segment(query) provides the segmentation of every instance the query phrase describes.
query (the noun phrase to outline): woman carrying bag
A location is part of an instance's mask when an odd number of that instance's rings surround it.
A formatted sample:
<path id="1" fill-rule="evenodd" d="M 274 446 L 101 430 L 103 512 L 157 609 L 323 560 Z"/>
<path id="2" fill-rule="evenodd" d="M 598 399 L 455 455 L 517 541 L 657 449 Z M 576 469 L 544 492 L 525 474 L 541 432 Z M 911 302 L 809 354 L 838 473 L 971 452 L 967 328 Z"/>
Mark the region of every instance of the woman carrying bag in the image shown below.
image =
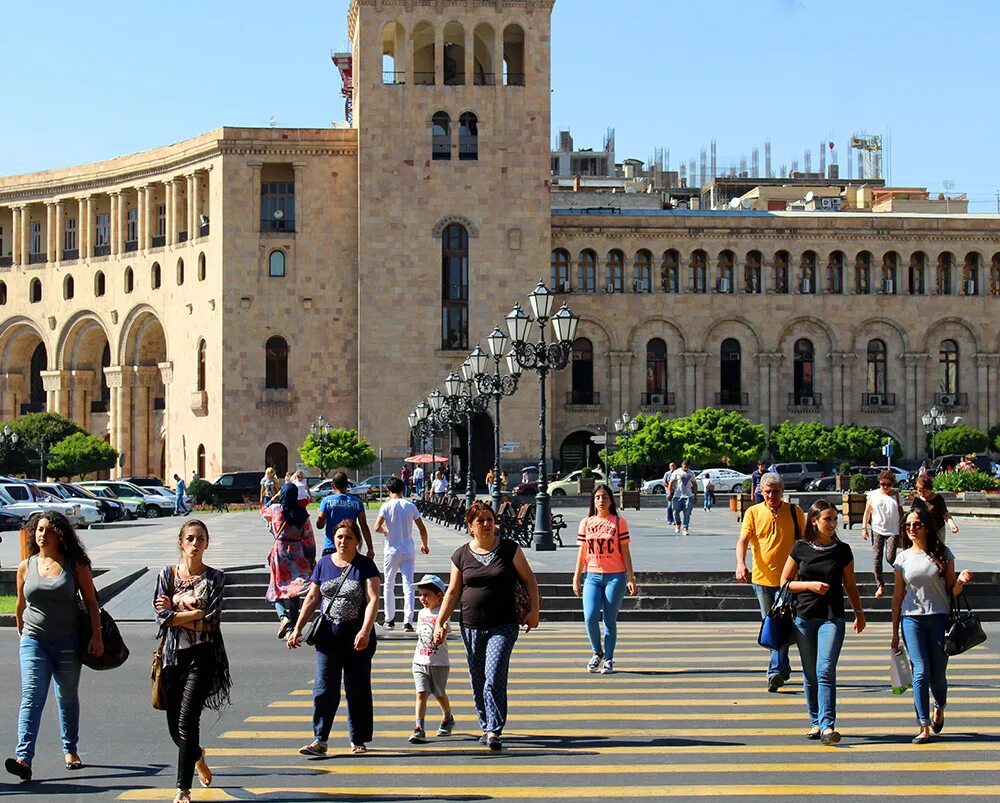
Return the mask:
<path id="1" fill-rule="evenodd" d="M 5 769 L 25 782 L 32 779 L 31 767 L 40 723 L 50 684 L 54 680 L 65 766 L 69 770 L 79 770 L 83 765 L 77 752 L 80 707 L 78 689 L 81 667 L 77 634 L 78 610 L 77 589 L 82 595 L 94 634 L 85 649 L 95 657 L 104 653 L 97 598 L 89 558 L 69 521 L 60 513 L 51 511 L 32 515 L 25 528 L 33 536 L 29 546 L 29 557 L 17 567 L 15 621 L 20 640 L 21 700 L 18 722 L 18 742 L 15 757 L 6 759 Z"/>
<path id="2" fill-rule="evenodd" d="M 866 623 L 854 574 L 852 549 L 837 538 L 837 510 L 831 503 L 825 500 L 817 500 L 808 511 L 803 538 L 795 542 L 782 572 L 781 582 L 796 597 L 795 636 L 803 672 L 803 684 L 811 727 L 806 736 L 807 740 L 821 739 L 825 746 L 840 742 L 841 736 L 836 729 L 836 669 L 845 636 L 845 616 L 844 597 L 845 591 L 855 612 L 854 632 L 859 634 L 865 629 Z"/>
<path id="3" fill-rule="evenodd" d="M 268 556 L 269 584 L 266 593 L 266 600 L 274 605 L 279 621 L 278 638 L 285 639 L 298 617 L 302 596 L 306 591 L 315 563 L 316 548 L 314 535 L 307 510 L 297 503 L 298 489 L 294 483 L 286 483 L 281 489 L 279 496 L 280 504 L 264 507 L 260 513 L 268 522 L 275 542 Z"/>
<path id="4" fill-rule="evenodd" d="M 892 606 L 892 651 L 898 650 L 900 630 L 912 665 L 914 707 L 919 727 L 918 734 L 911 740 L 915 744 L 924 744 L 943 729 L 945 708 L 947 701 L 947 676 L 948 654 L 945 650 L 945 636 L 949 623 L 952 597 L 961 594 L 965 584 L 971 581 L 972 573 L 966 569 L 956 576 L 953 553 L 940 540 L 931 515 L 925 510 L 917 508 L 906 515 L 905 530 L 913 546 L 897 555 L 894 565 L 896 577 Z M 933 695 L 933 713 L 929 708 Z"/>
<path id="5" fill-rule="evenodd" d="M 177 791 L 173 803 L 190 803 L 191 785 L 196 770 L 201 786 L 210 786 L 213 777 L 200 742 L 200 716 L 205 707 L 219 712 L 228 702 L 231 683 L 228 660 L 220 628 L 224 582 L 224 573 L 205 564 L 202 557 L 210 542 L 206 524 L 191 518 L 181 528 L 179 535 L 180 562 L 165 566 L 158 577 L 153 603 L 162 638 L 162 689 L 168 726 L 172 740 L 178 746 Z"/>

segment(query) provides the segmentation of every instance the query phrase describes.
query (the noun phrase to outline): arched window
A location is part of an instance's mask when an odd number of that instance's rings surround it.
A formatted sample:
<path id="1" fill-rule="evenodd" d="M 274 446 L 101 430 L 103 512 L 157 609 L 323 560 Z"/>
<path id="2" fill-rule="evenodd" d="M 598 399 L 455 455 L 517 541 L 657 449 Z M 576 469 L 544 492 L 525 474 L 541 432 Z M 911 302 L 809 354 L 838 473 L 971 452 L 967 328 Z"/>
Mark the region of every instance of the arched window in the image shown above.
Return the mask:
<path id="1" fill-rule="evenodd" d="M 7 287 L 6 282 L 0 281 L 0 306 L 6 305 L 7 301 Z"/>
<path id="2" fill-rule="evenodd" d="M 939 357 L 941 373 L 941 394 L 952 395 L 959 393 L 959 345 L 954 339 L 946 339 L 941 342 Z"/>
<path id="3" fill-rule="evenodd" d="M 866 251 L 860 251 L 856 257 L 855 266 L 855 289 L 857 294 L 867 295 L 871 293 L 871 254 Z"/>
<path id="4" fill-rule="evenodd" d="M 286 276 L 286 257 L 283 250 L 277 249 L 270 253 L 268 260 L 268 275 L 271 277 L 282 278 Z"/>
<path id="5" fill-rule="evenodd" d="M 73 298 L 75 293 L 75 284 L 74 279 L 71 275 L 67 275 L 64 280 L 63 285 L 64 300 L 69 300 Z"/>
<path id="6" fill-rule="evenodd" d="M 667 354 L 665 341 L 660 338 L 654 338 L 648 341 L 646 351 L 646 397 L 643 401 L 644 405 L 657 406 L 662 406 L 666 403 L 667 385 Z"/>
<path id="7" fill-rule="evenodd" d="M 206 258 L 204 252 L 199 254 L 198 263 L 198 281 L 205 281 L 207 274 L 206 262 Z"/>
<path id="8" fill-rule="evenodd" d="M 42 285 L 40 279 L 34 277 L 29 284 L 29 303 L 39 303 L 42 299 Z"/>
<path id="9" fill-rule="evenodd" d="M 995 296 L 1000 294 L 1000 253 L 996 253 L 992 256 L 990 270 L 990 293 Z"/>
<path id="10" fill-rule="evenodd" d="M 465 112 L 460 115 L 459 122 L 459 159 L 473 161 L 478 160 L 478 118 L 473 112 Z"/>
<path id="11" fill-rule="evenodd" d="M 760 251 L 756 250 L 752 250 L 746 254 L 744 269 L 744 282 L 745 292 L 749 294 L 760 294 L 762 291 L 761 272 L 762 256 Z"/>
<path id="12" fill-rule="evenodd" d="M 779 294 L 787 294 L 789 291 L 789 253 L 784 250 L 776 252 L 774 259 L 774 282 L 775 292 Z"/>
<path id="13" fill-rule="evenodd" d="M 804 405 L 811 406 L 815 405 L 814 382 L 814 345 L 809 339 L 800 339 L 794 344 L 793 363 L 793 379 L 794 401 L 795 405 Z"/>
<path id="14" fill-rule="evenodd" d="M 954 266 L 955 262 L 954 255 L 949 252 L 944 252 L 939 255 L 937 262 L 937 293 L 940 295 L 950 295 L 954 294 Z"/>
<path id="15" fill-rule="evenodd" d="M 154 290 L 159 289 L 161 285 L 161 269 L 159 263 L 154 262 L 151 268 L 151 288 Z"/>
<path id="16" fill-rule="evenodd" d="M 411 36 L 411 44 L 413 79 L 414 85 L 434 85 L 436 77 L 435 68 L 435 30 L 429 22 L 420 22 L 413 29 Z"/>
<path id="17" fill-rule="evenodd" d="M 635 253 L 633 268 L 633 292 L 640 293 L 652 293 L 651 268 L 652 256 L 651 252 L 645 249 L 641 249 Z"/>
<path id="18" fill-rule="evenodd" d="M 101 297 L 105 295 L 106 289 L 106 281 L 104 271 L 97 271 L 94 278 L 94 295 L 97 297 Z"/>
<path id="19" fill-rule="evenodd" d="M 568 251 L 561 249 L 554 249 L 551 253 L 551 286 L 555 292 L 567 292 L 571 289 L 570 282 L 570 256 Z"/>
<path id="20" fill-rule="evenodd" d="M 886 294 L 895 295 L 898 291 L 898 277 L 899 255 L 894 251 L 889 251 L 883 256 L 882 267 L 882 274 L 881 293 Z"/>
<path id="21" fill-rule="evenodd" d="M 738 340 L 731 338 L 727 338 L 721 343 L 720 362 L 720 393 L 717 400 L 719 406 L 742 406 L 746 403 L 743 399 L 741 381 L 741 346 Z"/>
<path id="22" fill-rule="evenodd" d="M 966 254 L 963 270 L 963 291 L 965 295 L 978 295 L 980 291 L 980 274 L 981 258 L 978 252 L 970 252 Z"/>
<path id="23" fill-rule="evenodd" d="M 867 348 L 867 366 L 866 389 L 869 394 L 878 394 L 882 395 L 886 394 L 887 380 L 886 370 L 887 366 L 887 350 L 884 341 L 876 339 L 869 341 Z"/>
<path id="24" fill-rule="evenodd" d="M 206 391 L 206 359 L 207 345 L 205 339 L 200 339 L 197 346 L 196 385 L 196 391 Z"/>
<path id="25" fill-rule="evenodd" d="M 716 288 L 717 292 L 727 294 L 735 293 L 734 268 L 735 257 L 732 251 L 726 250 L 720 253 L 718 257 L 717 266 L 718 275 Z"/>
<path id="26" fill-rule="evenodd" d="M 802 254 L 800 266 L 800 281 L 799 292 L 805 294 L 815 294 L 817 290 L 816 271 L 817 258 L 815 251 L 806 251 Z"/>
<path id="27" fill-rule="evenodd" d="M 383 84 L 390 85 L 405 83 L 405 66 L 397 60 L 403 51 L 404 41 L 404 29 L 400 23 L 394 21 L 384 24 L 382 34 L 382 58 Z"/>
<path id="28" fill-rule="evenodd" d="M 443 53 L 444 84 L 448 86 L 462 85 L 466 84 L 465 69 L 465 57 L 466 49 L 464 28 L 460 23 L 452 21 L 446 24 L 443 33 Z"/>
<path id="29" fill-rule="evenodd" d="M 661 286 L 664 292 L 669 293 L 680 293 L 680 269 L 679 271 L 680 257 L 678 251 L 674 249 L 670 249 L 664 252 L 661 265 Z"/>
<path id="30" fill-rule="evenodd" d="M 123 279 L 124 292 L 128 294 L 132 293 L 134 288 L 134 276 L 132 267 L 127 267 L 124 273 L 124 281 Z"/>
<path id="31" fill-rule="evenodd" d="M 47 352 L 43 343 L 39 343 L 34 350 L 30 359 L 29 372 L 29 412 L 42 412 L 46 410 L 46 394 L 41 372 L 47 370 Z"/>
<path id="32" fill-rule="evenodd" d="M 274 469 L 275 473 L 278 477 L 283 477 L 288 470 L 288 451 L 286 446 L 279 442 L 275 442 L 268 445 L 265 451 L 264 462 L 265 468 L 270 467 Z"/>
<path id="33" fill-rule="evenodd" d="M 107 380 L 107 375 L 104 369 L 110 367 L 111 363 L 111 358 L 110 345 L 106 343 L 102 352 L 101 361 L 101 370 L 99 373 L 99 385 L 98 398 L 100 405 L 100 410 L 107 413 L 110 409 L 110 387 Z"/>
<path id="34" fill-rule="evenodd" d="M 289 349 L 286 340 L 279 336 L 272 336 L 266 341 L 265 352 L 265 389 L 286 389 L 288 385 L 288 357 Z"/>
<path id="35" fill-rule="evenodd" d="M 468 298 L 469 252 L 468 233 L 462 225 L 453 222 L 445 228 L 442 235 L 442 348 L 446 350 L 464 350 L 468 348 Z"/>
<path id="36" fill-rule="evenodd" d="M 835 251 L 830 254 L 828 261 L 828 292 L 832 294 L 843 294 L 844 290 L 844 254 L 840 251 Z"/>
<path id="37" fill-rule="evenodd" d="M 599 400 L 594 392 L 593 347 L 591 341 L 586 338 L 577 338 L 572 344 L 572 388 L 569 400 L 571 404 L 598 404 Z"/>
<path id="38" fill-rule="evenodd" d="M 513 24 L 507 26 L 503 31 L 503 82 L 505 86 L 524 86 L 526 74 L 525 57 L 525 35 L 523 30 L 519 25 Z"/>
<path id="39" fill-rule="evenodd" d="M 912 254 L 910 258 L 908 273 L 908 290 L 911 295 L 924 295 L 926 292 L 926 266 L 927 262 L 925 253 L 921 251 L 917 251 Z"/>
<path id="40" fill-rule="evenodd" d="M 578 280 L 577 284 L 579 291 L 587 293 L 595 293 L 597 290 L 597 257 L 595 252 L 590 249 L 585 249 L 580 253 L 578 265 Z"/>
<path id="41" fill-rule="evenodd" d="M 625 272 L 624 265 L 625 259 L 624 254 L 621 250 L 613 249 L 607 253 L 605 284 L 606 282 L 606 289 L 610 292 L 624 292 L 625 288 L 624 284 L 625 280 L 624 276 Z"/>
<path id="42" fill-rule="evenodd" d="M 206 452 L 204 444 L 199 444 L 196 454 L 197 464 L 197 473 L 200 478 L 206 478 Z"/>
<path id="43" fill-rule="evenodd" d="M 451 133 L 450 129 L 451 123 L 449 113 L 442 111 L 438 111 L 432 117 L 432 160 L 451 160 Z"/>
<path id="44" fill-rule="evenodd" d="M 707 292 L 707 253 L 700 249 L 693 252 L 691 258 L 692 286 L 692 292 L 697 293 L 703 293 Z"/>
<path id="45" fill-rule="evenodd" d="M 179 286 L 183 285 L 184 281 L 184 263 L 182 258 L 180 258 L 177 263 L 176 272 L 176 284 Z"/>
<path id="46" fill-rule="evenodd" d="M 475 27 L 473 37 L 473 84 L 480 86 L 495 86 L 495 31 L 488 23 L 481 23 Z"/>

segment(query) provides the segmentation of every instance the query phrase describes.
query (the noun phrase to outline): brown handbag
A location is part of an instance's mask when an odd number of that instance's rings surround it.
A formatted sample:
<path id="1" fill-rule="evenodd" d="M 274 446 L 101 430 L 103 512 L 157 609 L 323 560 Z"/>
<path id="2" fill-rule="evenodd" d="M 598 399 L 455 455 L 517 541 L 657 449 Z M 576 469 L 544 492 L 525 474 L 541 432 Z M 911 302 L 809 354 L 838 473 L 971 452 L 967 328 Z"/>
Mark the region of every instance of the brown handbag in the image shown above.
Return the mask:
<path id="1" fill-rule="evenodd" d="M 151 674 L 151 697 L 152 707 L 157 710 L 166 710 L 166 698 L 165 691 L 163 687 L 163 651 L 165 636 L 157 648 L 152 655 Z"/>

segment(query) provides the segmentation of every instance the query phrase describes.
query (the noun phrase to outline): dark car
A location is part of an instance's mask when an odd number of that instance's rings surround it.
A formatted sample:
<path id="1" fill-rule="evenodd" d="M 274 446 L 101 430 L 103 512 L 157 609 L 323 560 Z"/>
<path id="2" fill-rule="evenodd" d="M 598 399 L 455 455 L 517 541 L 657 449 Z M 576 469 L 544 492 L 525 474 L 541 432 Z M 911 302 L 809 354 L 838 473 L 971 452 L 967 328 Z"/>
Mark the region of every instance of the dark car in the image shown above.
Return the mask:
<path id="1" fill-rule="evenodd" d="M 130 477 L 126 477 L 121 480 L 140 487 L 165 487 L 163 480 L 157 477 L 151 476 L 132 476 Z"/>
<path id="2" fill-rule="evenodd" d="M 75 498 L 97 500 L 99 509 L 104 513 L 104 521 L 109 523 L 122 520 L 127 518 L 127 509 L 123 503 L 115 499 L 105 498 L 97 495 L 86 489 L 71 483 L 63 482 L 59 484 L 68 498 Z"/>
<path id="3" fill-rule="evenodd" d="M 0 510 L 0 531 L 16 531 L 21 529 L 25 521 L 19 514 L 2 510 Z"/>
<path id="4" fill-rule="evenodd" d="M 213 483 L 213 494 L 215 501 L 222 503 L 242 503 L 245 497 L 252 497 L 255 501 L 259 499 L 260 489 L 260 482 L 264 475 L 264 471 L 238 471 L 222 473 Z"/>
<path id="5" fill-rule="evenodd" d="M 954 470 L 957 465 L 962 461 L 965 456 L 957 454 L 945 454 L 937 457 L 930 465 L 928 472 L 932 476 L 940 471 Z M 976 470 L 992 475 L 992 460 L 988 454 L 981 453 L 974 455 L 974 461 Z"/>

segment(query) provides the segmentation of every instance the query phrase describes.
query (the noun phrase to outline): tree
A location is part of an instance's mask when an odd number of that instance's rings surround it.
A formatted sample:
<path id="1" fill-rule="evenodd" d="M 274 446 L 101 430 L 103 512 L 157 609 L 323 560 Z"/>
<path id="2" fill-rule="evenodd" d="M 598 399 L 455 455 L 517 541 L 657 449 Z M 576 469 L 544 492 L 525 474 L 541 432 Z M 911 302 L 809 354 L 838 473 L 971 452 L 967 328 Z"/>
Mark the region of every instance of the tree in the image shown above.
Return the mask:
<path id="1" fill-rule="evenodd" d="M 891 440 L 893 447 L 893 458 L 897 460 L 903 456 L 902 445 L 881 429 L 854 425 L 838 425 L 827 433 L 827 457 L 850 460 L 856 463 L 864 463 L 871 460 L 882 461 L 882 449 L 887 440 Z"/>
<path id="2" fill-rule="evenodd" d="M 61 440 L 49 451 L 47 467 L 47 473 L 52 476 L 65 477 L 80 475 L 84 476 L 89 473 L 114 467 L 118 458 L 118 453 L 104 440 L 83 432 L 77 432 Z"/>
<path id="3" fill-rule="evenodd" d="M 301 459 L 307 465 L 320 471 L 325 478 L 335 468 L 356 469 L 369 465 L 375 458 L 374 452 L 369 444 L 358 436 L 357 430 L 352 429 L 332 429 L 329 434 L 308 435 L 298 450 Z"/>
<path id="4" fill-rule="evenodd" d="M 10 422 L 11 431 L 18 433 L 19 441 L 15 447 L 6 449 L 3 454 L 2 468 L 6 474 L 34 474 L 40 470 L 39 448 L 44 444 L 47 454 L 49 449 L 73 434 L 84 433 L 83 429 L 71 420 L 54 413 L 43 412 L 24 415 Z"/>
<path id="5" fill-rule="evenodd" d="M 770 448 L 778 462 L 823 460 L 830 457 L 829 450 L 831 446 L 830 430 L 817 422 L 799 422 L 784 421 L 771 430 L 769 438 Z"/>
<path id="6" fill-rule="evenodd" d="M 933 436 L 933 445 L 938 454 L 968 454 L 986 451 L 989 447 L 989 439 L 988 434 L 963 424 L 945 427 Z"/>

